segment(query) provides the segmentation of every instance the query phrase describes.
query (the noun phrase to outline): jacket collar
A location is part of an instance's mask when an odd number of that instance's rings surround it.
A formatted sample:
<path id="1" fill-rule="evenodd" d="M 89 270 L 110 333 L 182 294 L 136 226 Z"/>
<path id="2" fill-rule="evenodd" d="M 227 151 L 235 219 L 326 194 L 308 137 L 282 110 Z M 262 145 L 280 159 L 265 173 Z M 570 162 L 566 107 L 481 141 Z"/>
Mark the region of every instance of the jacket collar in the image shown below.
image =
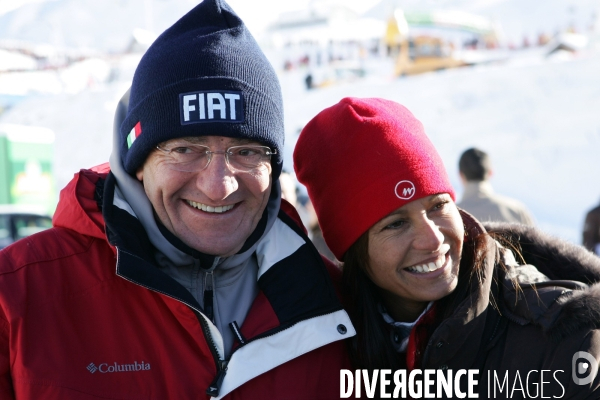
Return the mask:
<path id="1" fill-rule="evenodd" d="M 55 212 L 53 216 L 53 226 L 67 228 L 88 236 L 105 240 L 104 223 L 100 207 L 99 201 L 102 196 L 103 187 L 103 183 L 109 171 L 108 164 L 103 164 L 88 170 L 80 170 L 60 193 L 60 198 Z"/>
<path id="2" fill-rule="evenodd" d="M 531 307 L 527 311 L 520 307 L 516 306 L 509 310 L 515 315 L 541 326 L 549 337 L 555 340 L 559 340 L 581 329 L 600 329 L 600 283 L 600 258 L 581 247 L 556 238 L 532 227 L 518 224 L 489 222 L 485 224 L 489 232 L 500 234 L 517 244 L 515 251 L 522 264 L 534 265 L 538 270 L 549 278 L 550 282 L 531 285 L 525 283 L 520 285 L 524 291 L 520 294 Z M 505 301 L 506 304 L 515 304 L 515 291 L 506 291 L 511 301 Z M 561 290 L 553 289 L 558 286 Z"/>

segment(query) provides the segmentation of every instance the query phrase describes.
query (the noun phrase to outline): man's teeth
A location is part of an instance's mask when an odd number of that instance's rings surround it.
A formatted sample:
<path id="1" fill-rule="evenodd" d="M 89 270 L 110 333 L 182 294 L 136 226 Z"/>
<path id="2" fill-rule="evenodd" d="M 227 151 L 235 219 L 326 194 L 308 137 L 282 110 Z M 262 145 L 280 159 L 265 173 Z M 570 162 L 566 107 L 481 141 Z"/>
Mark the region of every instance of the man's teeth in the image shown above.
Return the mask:
<path id="1" fill-rule="evenodd" d="M 220 206 L 216 207 L 208 206 L 204 204 L 191 201 L 188 200 L 187 203 L 193 207 L 206 212 L 213 213 L 223 213 L 230 210 L 235 206 L 233 205 Z"/>
<path id="2" fill-rule="evenodd" d="M 432 272 L 442 267 L 444 262 L 444 258 L 439 258 L 434 262 L 428 262 L 430 263 L 414 266 L 407 268 L 407 270 L 411 272 L 422 273 Z"/>

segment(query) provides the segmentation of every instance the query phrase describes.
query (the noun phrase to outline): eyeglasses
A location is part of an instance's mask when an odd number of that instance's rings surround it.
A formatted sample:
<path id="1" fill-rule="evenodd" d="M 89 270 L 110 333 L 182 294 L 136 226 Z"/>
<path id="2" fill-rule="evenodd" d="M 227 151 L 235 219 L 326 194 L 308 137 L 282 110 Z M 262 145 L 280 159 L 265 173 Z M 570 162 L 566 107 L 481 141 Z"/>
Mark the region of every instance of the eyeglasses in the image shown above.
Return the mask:
<path id="1" fill-rule="evenodd" d="M 157 144 L 156 149 L 168 155 L 167 165 L 172 169 L 184 172 L 194 172 L 201 171 L 207 168 L 211 161 L 214 154 L 223 154 L 227 164 L 232 170 L 242 172 L 247 172 L 265 167 L 270 163 L 271 155 L 277 154 L 276 150 L 271 150 L 268 146 L 248 145 L 233 146 L 228 148 L 224 151 L 211 151 L 209 147 L 201 145 L 186 144 L 176 144 L 169 148 L 164 148 Z"/>

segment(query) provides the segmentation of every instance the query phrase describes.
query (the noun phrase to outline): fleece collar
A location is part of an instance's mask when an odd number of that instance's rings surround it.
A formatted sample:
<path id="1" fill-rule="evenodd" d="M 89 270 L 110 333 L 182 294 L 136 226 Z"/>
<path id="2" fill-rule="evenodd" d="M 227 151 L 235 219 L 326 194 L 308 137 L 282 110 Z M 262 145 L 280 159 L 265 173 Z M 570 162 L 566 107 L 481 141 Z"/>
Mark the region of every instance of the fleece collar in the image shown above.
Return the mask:
<path id="1" fill-rule="evenodd" d="M 489 222 L 484 225 L 489 232 L 503 236 L 517 244 L 515 248 L 516 257 L 521 263 L 535 266 L 539 272 L 548 277 L 550 281 L 531 285 L 527 283 L 521 284 L 523 290 L 520 295 L 531 306 L 526 311 L 514 301 L 517 294 L 514 290 L 505 289 L 505 295 L 511 300 L 503 302 L 511 306 L 506 309 L 516 318 L 520 318 L 521 323 L 534 323 L 540 325 L 549 337 L 558 341 L 579 330 L 600 328 L 600 275 L 600 258 L 580 246 L 572 244 L 547 234 L 535 228 L 518 224 Z"/>

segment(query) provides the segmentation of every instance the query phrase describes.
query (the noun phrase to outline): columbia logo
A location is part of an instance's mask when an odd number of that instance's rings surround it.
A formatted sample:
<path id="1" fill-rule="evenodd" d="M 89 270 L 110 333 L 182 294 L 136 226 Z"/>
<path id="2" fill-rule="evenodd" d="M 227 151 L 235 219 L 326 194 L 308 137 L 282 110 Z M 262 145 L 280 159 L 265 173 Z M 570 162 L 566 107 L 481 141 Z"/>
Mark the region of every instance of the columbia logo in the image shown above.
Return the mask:
<path id="1" fill-rule="evenodd" d="M 92 374 L 96 372 L 98 369 L 95 365 L 94 363 L 90 363 L 87 367 L 87 368 Z"/>
<path id="2" fill-rule="evenodd" d="M 147 371 L 151 370 L 151 364 L 143 361 L 139 362 L 135 361 L 133 363 L 125 364 L 119 364 L 115 362 L 111 364 L 106 363 L 102 363 L 97 366 L 92 362 L 86 367 L 92 374 L 98 371 L 103 374 L 106 373 L 131 372 Z"/>

